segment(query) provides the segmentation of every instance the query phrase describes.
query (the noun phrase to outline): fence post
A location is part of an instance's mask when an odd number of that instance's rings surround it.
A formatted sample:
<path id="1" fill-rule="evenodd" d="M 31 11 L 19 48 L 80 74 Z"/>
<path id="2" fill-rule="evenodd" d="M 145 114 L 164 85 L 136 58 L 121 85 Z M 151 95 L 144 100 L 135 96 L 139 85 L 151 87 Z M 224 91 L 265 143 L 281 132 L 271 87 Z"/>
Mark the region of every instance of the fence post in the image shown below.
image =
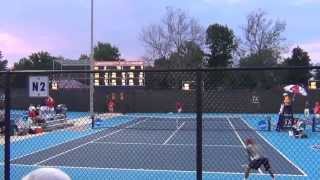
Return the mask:
<path id="1" fill-rule="evenodd" d="M 196 141 L 196 160 L 197 176 L 196 174 L 197 180 L 202 180 L 202 73 L 201 71 L 197 71 L 196 78 L 197 85 L 196 90 L 196 106 L 197 104 L 196 111 L 197 116 Z"/>
<path id="2" fill-rule="evenodd" d="M 6 74 L 5 93 L 5 141 L 4 164 L 4 179 L 6 180 L 10 180 L 10 132 L 11 128 L 10 115 L 11 104 L 10 103 L 10 74 L 9 70 Z"/>

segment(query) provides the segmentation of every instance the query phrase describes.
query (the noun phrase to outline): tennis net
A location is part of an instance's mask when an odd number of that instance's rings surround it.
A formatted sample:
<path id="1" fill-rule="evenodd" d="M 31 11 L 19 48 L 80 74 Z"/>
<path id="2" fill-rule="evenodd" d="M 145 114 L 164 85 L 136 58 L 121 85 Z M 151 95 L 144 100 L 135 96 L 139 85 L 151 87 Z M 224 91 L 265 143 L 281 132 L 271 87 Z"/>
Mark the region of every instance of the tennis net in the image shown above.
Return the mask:
<path id="1" fill-rule="evenodd" d="M 196 131 L 197 123 L 196 116 L 186 116 L 164 115 L 158 116 L 135 115 L 123 115 L 110 118 L 97 118 L 93 123 L 92 127 L 97 128 L 126 128 L 130 129 L 151 130 L 177 130 L 175 129 L 184 130 L 192 130 Z M 222 116 L 220 117 L 203 117 L 202 120 L 203 124 L 202 129 L 204 130 L 221 131 L 244 130 L 267 131 L 271 131 L 271 124 L 269 118 L 265 118 L 247 119 L 246 118 L 233 116 L 234 117 Z"/>

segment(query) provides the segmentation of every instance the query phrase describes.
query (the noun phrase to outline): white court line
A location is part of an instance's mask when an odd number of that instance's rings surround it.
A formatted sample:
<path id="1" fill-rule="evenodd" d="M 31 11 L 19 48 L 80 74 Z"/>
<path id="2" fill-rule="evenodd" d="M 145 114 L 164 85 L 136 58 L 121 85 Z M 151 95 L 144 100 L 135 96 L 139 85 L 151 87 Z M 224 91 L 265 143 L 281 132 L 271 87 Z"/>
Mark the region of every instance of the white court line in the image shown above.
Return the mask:
<path id="1" fill-rule="evenodd" d="M 15 164 L 11 164 L 11 166 L 32 167 L 38 167 L 36 168 L 43 167 L 49 167 L 63 169 L 72 169 L 91 170 L 102 170 L 121 171 L 129 171 L 148 172 L 158 172 L 177 173 L 196 173 L 196 171 L 180 170 L 168 170 L 148 169 L 140 169 L 120 168 L 107 168 L 89 167 L 85 167 L 65 166 L 53 166 L 35 165 Z M 233 175 L 243 175 L 243 172 L 229 172 L 209 171 L 203 171 L 204 174 L 214 174 Z M 280 176 L 287 177 L 287 176 L 294 177 L 300 177 L 303 175 L 287 174 L 275 174 L 277 173 L 273 174 L 276 176 Z M 251 173 L 249 174 L 252 174 L 260 176 L 269 176 L 269 174 Z M 4 163 L 0 163 L 1 164 L 3 164 Z"/>
<path id="2" fill-rule="evenodd" d="M 196 144 L 165 144 L 149 143 L 129 143 L 113 142 L 99 142 L 95 141 L 97 142 L 91 142 L 91 144 L 106 144 L 123 145 L 142 145 L 159 146 L 196 146 Z M 208 145 L 204 144 L 203 147 L 223 147 L 238 148 L 242 148 L 242 146 L 240 145 L 222 145 L 224 144 L 220 145 L 219 144 L 213 145 L 208 144 L 210 145 Z"/>
<path id="3" fill-rule="evenodd" d="M 241 117 L 239 118 L 251 129 L 258 135 L 268 144 L 276 151 L 291 164 L 301 172 L 304 176 L 308 176 L 304 171 L 295 164 L 285 155 L 272 144 L 263 136 L 259 133 L 254 130 L 251 125 L 247 122 Z"/>
<path id="4" fill-rule="evenodd" d="M 87 145 L 93 142 L 101 139 L 112 135 L 124 130 L 126 129 L 120 129 L 116 131 L 114 131 L 112 132 L 100 137 L 96 138 L 95 138 L 92 140 L 88 142 L 75 147 L 75 148 L 70 149 L 61 153 L 59 153 L 44 160 L 40 161 L 34 164 L 37 165 L 38 165 L 47 161 L 55 158 L 59 156 L 63 155 L 67 153 L 75 150 L 82 147 Z M 139 121 L 129 126 L 124 127 L 126 128 L 129 128 L 134 126 L 140 123 L 145 121 L 144 119 L 143 121 Z"/>
<path id="5" fill-rule="evenodd" d="M 228 123 L 229 123 L 236 135 L 239 140 L 244 148 L 246 149 L 246 145 L 245 144 L 242 140 L 240 136 L 236 130 L 234 126 L 230 120 L 231 119 L 227 118 Z M 258 168 L 259 173 L 263 174 L 262 170 L 261 169 L 260 167 L 259 170 Z M 251 156 L 250 158 L 252 159 Z"/>
<path id="6" fill-rule="evenodd" d="M 33 151 L 30 153 L 25 154 L 12 159 L 10 160 L 12 161 L 28 156 L 38 152 L 46 150 L 60 145 L 71 142 L 75 140 L 81 139 L 81 138 L 96 134 L 102 131 L 105 131 L 105 129 L 101 129 L 103 130 L 97 130 L 96 132 L 90 133 L 83 135 L 81 135 L 81 136 L 70 139 L 67 140 L 60 143 L 59 143 L 49 146 L 46 147 L 35 151 Z"/>
<path id="7" fill-rule="evenodd" d="M 183 122 L 171 135 L 167 138 L 163 144 L 163 145 L 167 144 L 174 135 L 183 127 L 186 122 Z"/>

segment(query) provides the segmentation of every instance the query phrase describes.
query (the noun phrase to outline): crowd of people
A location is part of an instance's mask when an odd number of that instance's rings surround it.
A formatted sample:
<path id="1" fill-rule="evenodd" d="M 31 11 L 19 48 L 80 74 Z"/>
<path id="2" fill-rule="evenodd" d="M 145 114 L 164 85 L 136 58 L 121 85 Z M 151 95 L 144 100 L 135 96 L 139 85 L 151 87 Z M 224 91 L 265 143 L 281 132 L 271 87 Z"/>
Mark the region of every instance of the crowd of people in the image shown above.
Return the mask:
<path id="1" fill-rule="evenodd" d="M 54 113 L 55 109 L 55 102 L 53 98 L 49 96 L 49 97 L 46 98 L 42 106 L 40 105 L 35 106 L 32 104 L 31 103 L 28 109 L 28 116 L 32 121 L 32 123 L 37 124 L 43 123 L 45 118 L 47 118 Z"/>

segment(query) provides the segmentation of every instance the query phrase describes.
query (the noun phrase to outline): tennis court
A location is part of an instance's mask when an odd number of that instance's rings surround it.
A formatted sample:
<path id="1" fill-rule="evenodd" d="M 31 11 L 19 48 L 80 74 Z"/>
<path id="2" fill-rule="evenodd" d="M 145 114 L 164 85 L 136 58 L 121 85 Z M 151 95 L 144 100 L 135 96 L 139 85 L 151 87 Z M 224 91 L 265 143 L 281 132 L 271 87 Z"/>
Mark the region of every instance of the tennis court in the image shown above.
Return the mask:
<path id="1" fill-rule="evenodd" d="M 41 149 L 38 149 L 30 153 L 15 157 L 11 162 L 13 166 L 22 167 L 29 167 L 50 166 L 75 169 L 88 170 L 106 170 L 135 171 L 144 173 L 151 172 L 182 173 L 195 173 L 196 165 L 196 119 L 194 115 L 181 116 L 171 115 L 157 115 L 139 114 L 116 117 L 123 120 L 117 124 L 113 123 L 113 126 L 96 128 L 94 132 L 75 139 Z M 243 174 L 244 169 L 242 165 L 247 164 L 248 160 L 244 145 L 244 140 L 249 137 L 254 138 L 260 146 L 264 154 L 269 157 L 274 172 L 279 176 L 293 176 L 297 177 L 307 175 L 297 165 L 292 162 L 254 129 L 241 117 L 234 116 L 210 117 L 203 117 L 203 169 L 205 173 L 214 174 Z M 263 169 L 259 169 L 254 175 L 267 175 Z"/>

